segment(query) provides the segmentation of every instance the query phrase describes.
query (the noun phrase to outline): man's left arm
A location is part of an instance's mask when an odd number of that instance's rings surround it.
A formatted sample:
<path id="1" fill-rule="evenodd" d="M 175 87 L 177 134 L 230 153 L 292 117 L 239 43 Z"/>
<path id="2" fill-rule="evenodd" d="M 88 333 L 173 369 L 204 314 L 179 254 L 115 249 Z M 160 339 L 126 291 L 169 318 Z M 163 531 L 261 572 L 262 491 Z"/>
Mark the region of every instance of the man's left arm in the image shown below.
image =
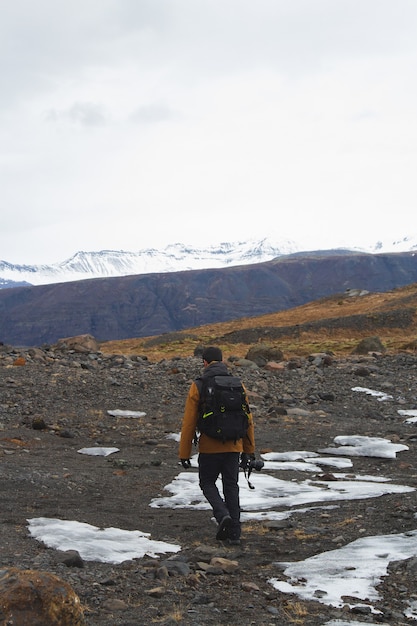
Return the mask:
<path id="1" fill-rule="evenodd" d="M 198 390 L 197 385 L 193 382 L 190 388 L 186 401 L 182 425 L 179 449 L 178 455 L 180 459 L 188 459 L 191 457 L 192 445 L 195 435 L 198 413 L 198 408 L 200 396 Z"/>

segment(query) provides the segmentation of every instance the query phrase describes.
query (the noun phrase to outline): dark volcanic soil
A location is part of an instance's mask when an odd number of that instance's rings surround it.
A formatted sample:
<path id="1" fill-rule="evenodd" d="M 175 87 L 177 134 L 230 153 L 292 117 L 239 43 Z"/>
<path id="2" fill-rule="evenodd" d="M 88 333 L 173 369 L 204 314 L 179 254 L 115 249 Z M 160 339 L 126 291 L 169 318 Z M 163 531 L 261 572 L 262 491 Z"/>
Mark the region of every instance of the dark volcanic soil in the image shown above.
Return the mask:
<path id="1" fill-rule="evenodd" d="M 86 624 L 97 626 L 136 625 L 153 623 L 202 625 L 283 624 L 321 625 L 338 618 L 396 625 L 414 623 L 403 616 L 403 601 L 415 595 L 415 575 L 406 568 L 397 566 L 380 587 L 382 599 L 374 604 L 381 612 L 380 616 L 332 608 L 318 602 L 307 602 L 275 590 L 267 579 L 282 576 L 276 561 L 296 561 L 346 544 L 360 537 L 416 530 L 417 493 L 341 502 L 328 512 L 316 507 L 306 514 L 294 514 L 282 528 L 272 528 L 265 522 L 244 523 L 242 546 L 230 548 L 216 541 L 209 512 L 150 508 L 150 504 L 178 474 L 177 443 L 166 436 L 180 429 L 184 401 L 191 379 L 200 373 L 200 359 L 192 357 L 153 364 L 142 358 L 106 357 L 99 354 L 58 353 L 51 348 L 25 353 L 25 365 L 12 365 L 19 354 L 4 348 L 0 355 L 0 481 L 1 567 L 48 570 L 71 584 L 85 608 Z M 274 373 L 263 369 L 235 368 L 249 391 L 254 416 L 258 450 L 279 452 L 327 448 L 338 434 L 379 436 L 408 445 L 410 450 L 399 453 L 396 459 L 353 458 L 355 473 L 387 476 L 399 484 L 417 487 L 416 426 L 405 424 L 397 409 L 417 409 L 417 356 L 397 355 L 324 360 L 311 358 L 285 364 L 285 368 Z M 62 562 L 62 554 L 30 537 L 26 520 L 35 517 L 51 517 L 85 522 L 102 528 L 113 527 L 150 533 L 152 539 L 179 544 L 182 552 L 154 559 L 147 557 L 116 565 L 85 561 L 83 567 L 69 567 Z M 238 561 L 237 571 L 205 573 L 201 563 L 209 563 L 214 555 Z M 78 449 L 96 445 L 119 447 L 120 452 L 107 458 L 78 455 Z M 381 402 L 368 394 L 351 392 L 356 385 L 390 393 L 395 400 Z M 144 411 L 147 416 L 139 419 L 110 417 L 106 411 L 117 409 Z M 282 478 L 306 480 L 305 473 L 285 472 L 274 474 Z M 171 559 L 180 560 L 190 567 L 174 568 Z"/>

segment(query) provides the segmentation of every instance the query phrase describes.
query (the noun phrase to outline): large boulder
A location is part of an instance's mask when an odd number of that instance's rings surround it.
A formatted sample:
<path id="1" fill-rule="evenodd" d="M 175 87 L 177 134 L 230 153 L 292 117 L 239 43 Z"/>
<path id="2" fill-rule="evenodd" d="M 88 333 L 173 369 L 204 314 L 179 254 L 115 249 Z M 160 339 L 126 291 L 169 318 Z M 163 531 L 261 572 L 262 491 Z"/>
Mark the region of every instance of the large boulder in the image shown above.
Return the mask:
<path id="1" fill-rule="evenodd" d="M 84 626 L 85 624 L 82 608 L 78 597 L 68 583 L 48 572 L 33 570 L 22 570 L 13 567 L 0 569 L 0 626 L 11 624 L 18 626 Z"/>
<path id="2" fill-rule="evenodd" d="M 260 367 L 264 367 L 268 362 L 272 361 L 279 362 L 284 359 L 284 354 L 279 348 L 265 344 L 260 343 L 251 347 L 246 355 L 246 359 L 254 362 Z"/>
<path id="3" fill-rule="evenodd" d="M 83 334 L 81 335 L 59 339 L 55 347 L 56 350 L 71 350 L 78 353 L 90 353 L 99 351 L 99 345 L 96 339 L 92 335 L 88 334 Z"/>
<path id="4" fill-rule="evenodd" d="M 352 354 L 356 354 L 365 355 L 371 352 L 384 353 L 386 350 L 379 338 L 379 337 L 375 336 L 373 337 L 369 337 L 362 339 L 356 347 L 352 352 Z"/>

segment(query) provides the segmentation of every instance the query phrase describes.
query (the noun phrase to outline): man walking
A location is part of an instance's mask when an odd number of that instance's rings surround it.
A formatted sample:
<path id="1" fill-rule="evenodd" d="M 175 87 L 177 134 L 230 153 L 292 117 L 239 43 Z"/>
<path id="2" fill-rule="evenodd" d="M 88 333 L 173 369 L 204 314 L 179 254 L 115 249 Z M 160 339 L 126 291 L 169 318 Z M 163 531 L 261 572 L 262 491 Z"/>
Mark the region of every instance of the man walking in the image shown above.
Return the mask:
<path id="1" fill-rule="evenodd" d="M 249 425 L 247 433 L 242 439 L 222 441 L 201 433 L 199 439 L 198 448 L 199 482 L 201 490 L 213 509 L 213 514 L 218 524 L 216 539 L 228 541 L 231 545 L 239 545 L 241 533 L 240 514 L 239 487 L 238 483 L 240 456 L 242 454 L 241 466 L 246 465 L 249 459 L 254 457 L 255 446 L 253 418 L 248 410 Z M 207 380 L 216 376 L 228 376 L 229 372 L 219 348 L 210 346 L 204 349 L 202 354 L 204 369 L 202 376 L 198 378 L 191 384 L 186 401 L 179 448 L 179 455 L 182 464 L 185 469 L 189 468 L 192 445 L 195 435 L 200 407 L 200 402 L 202 390 Z M 221 475 L 223 494 L 223 498 L 217 487 L 216 482 Z"/>

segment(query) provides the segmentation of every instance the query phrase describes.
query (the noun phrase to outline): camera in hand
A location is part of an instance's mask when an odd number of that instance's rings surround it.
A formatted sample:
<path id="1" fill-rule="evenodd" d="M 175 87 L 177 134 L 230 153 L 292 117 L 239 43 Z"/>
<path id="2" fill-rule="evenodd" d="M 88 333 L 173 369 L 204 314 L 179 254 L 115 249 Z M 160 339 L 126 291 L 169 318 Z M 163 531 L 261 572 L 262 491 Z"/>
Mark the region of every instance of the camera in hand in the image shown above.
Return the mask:
<path id="1" fill-rule="evenodd" d="M 261 471 L 264 466 L 264 462 L 260 459 L 256 460 L 257 459 L 249 459 L 248 468 L 249 471 L 255 470 L 256 471 Z"/>

